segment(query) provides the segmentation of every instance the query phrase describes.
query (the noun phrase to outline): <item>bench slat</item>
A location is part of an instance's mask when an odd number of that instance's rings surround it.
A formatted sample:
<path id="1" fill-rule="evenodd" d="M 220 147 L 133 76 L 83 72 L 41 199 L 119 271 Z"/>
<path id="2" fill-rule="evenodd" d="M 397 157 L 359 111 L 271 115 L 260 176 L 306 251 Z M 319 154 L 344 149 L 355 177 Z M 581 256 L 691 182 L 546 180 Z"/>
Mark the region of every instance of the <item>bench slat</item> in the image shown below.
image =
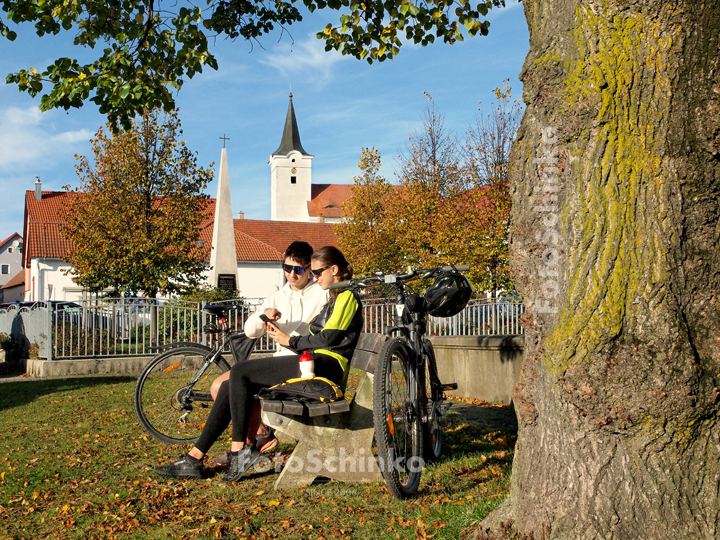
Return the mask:
<path id="1" fill-rule="evenodd" d="M 342 399 L 328 404 L 329 408 L 329 414 L 333 414 L 340 413 L 349 412 L 350 408 L 350 403 L 346 399 Z"/>
<path id="2" fill-rule="evenodd" d="M 282 414 L 298 415 L 303 415 L 304 405 L 296 401 L 287 400 L 283 400 L 282 403 L 283 407 L 282 408 Z"/>
<path id="3" fill-rule="evenodd" d="M 309 417 L 322 416 L 330 414 L 330 410 L 328 404 L 319 402 L 321 403 L 308 403 L 306 406 L 308 410 Z"/>
<path id="4" fill-rule="evenodd" d="M 283 409 L 283 405 L 282 401 L 278 400 L 268 400 L 262 399 L 261 404 L 262 410 L 267 412 L 282 413 Z"/>
<path id="5" fill-rule="evenodd" d="M 388 337 L 382 334 L 366 333 L 361 333 L 359 340 L 350 363 L 351 366 L 363 370 L 372 374 L 375 370 L 377 358 L 377 354 Z"/>

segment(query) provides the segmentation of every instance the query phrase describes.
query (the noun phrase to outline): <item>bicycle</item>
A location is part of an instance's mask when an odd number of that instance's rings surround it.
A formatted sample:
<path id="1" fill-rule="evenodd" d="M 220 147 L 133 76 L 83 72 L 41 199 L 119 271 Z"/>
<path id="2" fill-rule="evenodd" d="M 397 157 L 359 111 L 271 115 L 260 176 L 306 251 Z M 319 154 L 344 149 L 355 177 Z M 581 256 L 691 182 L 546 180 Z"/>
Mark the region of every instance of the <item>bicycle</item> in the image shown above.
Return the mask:
<path id="1" fill-rule="evenodd" d="M 459 272 L 470 268 L 466 265 L 457 265 L 410 271 L 403 274 L 382 274 L 334 284 L 329 288 L 365 288 L 375 283 L 391 284 L 396 289 L 394 325 L 383 329 L 383 333 L 391 337 L 383 345 L 379 352 L 374 376 L 373 407 L 375 436 L 381 472 L 391 493 L 398 498 L 410 497 L 417 493 L 425 461 L 432 462 L 439 459 L 442 448 L 443 418 L 452 404 L 445 402 L 445 392 L 457 389 L 457 383 L 442 383 L 439 378 L 436 361 L 431 342 L 426 338 L 427 316 L 431 308 L 425 296 L 406 294 L 406 282 L 416 279 L 437 278 L 450 275 L 458 276 L 467 281 Z M 469 293 L 461 308 L 469 301 Z"/>
<path id="2" fill-rule="evenodd" d="M 227 345 L 233 342 L 232 352 L 236 360 L 247 357 L 255 343 L 255 339 L 247 338 L 243 332 L 233 332 L 229 326 L 226 312 L 240 306 L 228 305 L 206 305 L 203 310 L 217 319 L 220 325 L 211 324 L 204 327 L 206 334 L 221 334 L 224 338 L 217 341 L 213 348 L 195 342 L 177 342 L 153 348 L 161 353 L 149 362 L 138 377 L 134 392 L 134 407 L 141 425 L 150 435 L 167 444 L 185 444 L 195 442 L 201 433 L 213 403 L 210 386 L 217 377 L 229 370 L 231 365 L 221 356 Z"/>

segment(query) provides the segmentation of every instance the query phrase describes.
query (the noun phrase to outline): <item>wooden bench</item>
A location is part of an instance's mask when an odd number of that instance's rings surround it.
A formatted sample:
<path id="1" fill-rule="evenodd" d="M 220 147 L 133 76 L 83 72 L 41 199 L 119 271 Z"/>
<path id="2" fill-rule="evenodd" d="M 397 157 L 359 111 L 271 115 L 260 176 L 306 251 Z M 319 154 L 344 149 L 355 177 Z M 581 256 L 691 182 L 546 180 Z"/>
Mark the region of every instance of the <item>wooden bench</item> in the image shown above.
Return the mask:
<path id="1" fill-rule="evenodd" d="M 373 417 L 373 377 L 378 353 L 387 337 L 381 334 L 362 333 L 349 365 L 364 371 L 351 402 L 343 399 L 328 404 L 319 402 L 306 404 L 288 400 L 261 400 L 262 419 L 265 424 L 296 441 L 296 446 L 275 484 L 275 489 L 294 488 L 310 484 L 319 476 L 347 482 L 370 482 L 382 480 L 371 446 L 374 434 Z M 343 391 L 348 382 L 344 380 Z"/>

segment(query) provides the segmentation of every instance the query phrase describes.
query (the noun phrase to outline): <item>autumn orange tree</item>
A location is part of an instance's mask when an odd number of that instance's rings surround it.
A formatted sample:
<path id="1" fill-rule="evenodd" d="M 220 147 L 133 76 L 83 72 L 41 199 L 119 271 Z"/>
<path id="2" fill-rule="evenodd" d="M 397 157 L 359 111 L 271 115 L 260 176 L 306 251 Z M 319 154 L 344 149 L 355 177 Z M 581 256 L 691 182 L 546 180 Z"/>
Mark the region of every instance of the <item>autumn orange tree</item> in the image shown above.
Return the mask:
<path id="1" fill-rule="evenodd" d="M 100 128 L 92 142 L 94 164 L 85 156 L 78 157 L 79 163 L 76 168 L 80 183 L 64 212 L 66 223 L 62 233 L 73 244 L 68 261 L 72 264 L 73 280 L 93 292 L 109 289 L 114 293 L 143 293 L 149 297 L 156 297 L 159 292 L 170 294 L 194 288 L 201 282 L 205 263 L 197 247 L 200 223 L 207 196 L 202 192 L 212 177 L 212 170 L 197 166 L 197 157 L 179 138 L 182 132 L 177 112 L 166 114 L 156 110 L 145 113 L 133 122 L 130 130 L 113 135 L 110 129 Z"/>
<path id="2" fill-rule="evenodd" d="M 336 235 L 345 255 L 351 260 L 355 271 L 360 274 L 366 275 L 376 271 L 393 271 L 402 261 L 402 255 L 391 229 L 392 216 L 388 214 L 388 204 L 394 193 L 394 187 L 378 173 L 381 166 L 381 154 L 374 148 L 363 148 L 358 166 L 362 174 L 355 177 L 351 196 L 343 205 L 344 214 L 353 217 L 341 226 L 336 227 Z"/>
<path id="3" fill-rule="evenodd" d="M 466 130 L 463 153 L 467 189 L 462 202 L 463 212 L 450 213 L 446 218 L 448 229 L 461 232 L 462 240 L 457 243 L 457 253 L 459 257 L 471 261 L 471 272 L 484 291 L 514 290 L 509 268 L 508 239 L 510 224 L 511 199 L 508 166 L 511 147 L 522 118 L 522 108 L 519 100 L 513 100 L 509 83 L 506 78 L 502 87 L 493 89 L 496 100 L 487 113 L 481 108 L 476 115 L 473 124 Z"/>
<path id="4" fill-rule="evenodd" d="M 498 101 L 487 116 L 480 113 L 466 133 L 465 142 L 459 141 L 445 125 L 445 119 L 428 94 L 429 103 L 422 115 L 422 129 L 410 136 L 407 147 L 399 159 L 400 169 L 398 185 L 392 185 L 379 175 L 381 157 L 375 149 L 364 150 L 359 166 L 363 174 L 355 178 L 352 196 L 343 207 L 347 220 L 336 228 L 340 246 L 349 256 L 360 273 L 395 270 L 407 265 L 423 267 L 454 263 L 471 265 L 468 276 L 476 290 L 507 290 L 513 288 L 509 275 L 507 238 L 510 206 L 507 169 L 510 145 L 517 129 L 521 113 L 519 103 L 511 101 L 511 90 L 506 81 L 505 86 L 495 90 Z"/>

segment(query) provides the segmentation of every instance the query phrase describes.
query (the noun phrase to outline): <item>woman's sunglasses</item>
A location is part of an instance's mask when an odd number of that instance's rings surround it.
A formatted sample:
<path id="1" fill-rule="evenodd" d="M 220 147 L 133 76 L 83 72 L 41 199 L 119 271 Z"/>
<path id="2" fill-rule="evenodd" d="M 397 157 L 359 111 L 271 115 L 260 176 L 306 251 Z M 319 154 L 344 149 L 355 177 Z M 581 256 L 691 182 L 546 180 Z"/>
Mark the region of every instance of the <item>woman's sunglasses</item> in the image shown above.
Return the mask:
<path id="1" fill-rule="evenodd" d="M 319 279 L 322 274 L 326 269 L 331 268 L 332 264 L 331 266 L 324 267 L 319 269 L 311 269 L 310 271 L 313 277 L 317 279 Z"/>
<path id="2" fill-rule="evenodd" d="M 304 274 L 305 270 L 311 265 L 308 265 L 304 267 L 300 266 L 290 265 L 283 263 L 282 266 L 284 272 L 288 273 L 288 274 L 293 272 L 293 271 L 298 275 Z"/>

